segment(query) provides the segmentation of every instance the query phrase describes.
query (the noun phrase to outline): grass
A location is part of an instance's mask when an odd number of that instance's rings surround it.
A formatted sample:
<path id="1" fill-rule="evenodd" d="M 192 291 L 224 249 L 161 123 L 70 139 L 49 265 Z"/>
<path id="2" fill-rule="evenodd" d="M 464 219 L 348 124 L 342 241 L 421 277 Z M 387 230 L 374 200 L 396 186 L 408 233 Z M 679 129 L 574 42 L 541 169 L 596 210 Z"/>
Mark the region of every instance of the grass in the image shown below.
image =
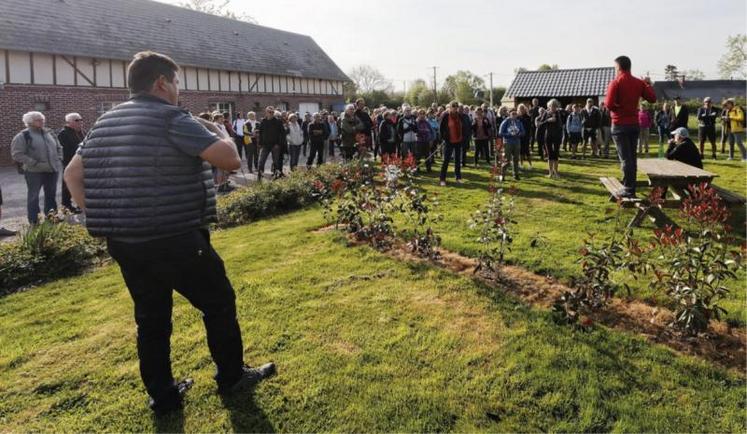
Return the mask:
<path id="1" fill-rule="evenodd" d="M 570 161 L 561 159 L 559 169 L 562 177 L 559 181 L 546 178 L 547 163 L 534 160 L 534 170 L 529 171 L 518 183 L 509 178 L 505 185 L 517 187 L 516 206 L 516 236 L 506 260 L 525 267 L 537 273 L 550 275 L 567 282 L 572 276 L 580 274 L 580 267 L 576 262 L 583 239 L 591 232 L 606 238 L 615 231 L 615 214 L 607 211 L 617 207 L 608 201 L 608 194 L 599 181 L 600 176 L 615 176 L 621 179 L 619 164 L 616 160 L 591 159 Z M 426 175 L 422 183 L 425 188 L 439 195 L 440 209 L 445 218 L 437 227 L 446 248 L 470 256 L 477 256 L 478 249 L 477 236 L 468 230 L 467 220 L 472 212 L 485 203 L 488 197 L 489 166 L 485 163 L 475 170 L 471 159 L 469 168 L 462 171 L 467 184 L 460 185 L 453 183 L 453 166 L 449 172 L 449 185 L 445 188 L 438 186 L 438 172 Z M 715 184 L 747 196 L 745 181 L 745 164 L 739 161 L 705 159 L 705 169 L 719 175 Z M 744 283 L 745 273 L 741 272 L 738 279 L 729 284 L 731 292 L 723 304 L 729 312 L 727 319 L 743 325 L 747 323 L 747 294 Z M 745 241 L 745 208 L 736 207 L 730 223 L 735 229 L 734 235 L 741 244 Z M 661 295 L 653 293 L 644 285 L 632 283 L 637 287 L 635 297 L 661 302 Z M 655 226 L 647 220 L 636 232 L 640 237 L 648 237 Z M 635 210 L 623 210 L 623 218 L 625 225 L 634 216 Z M 668 216 L 681 223 L 677 210 L 665 210 Z M 654 144 L 650 155 L 655 156 L 658 148 Z M 645 179 L 645 175 L 639 174 L 639 180 Z"/>
<path id="2" fill-rule="evenodd" d="M 471 280 L 431 267 L 392 260 L 366 247 L 349 248 L 336 233 L 317 234 L 309 231 L 323 223 L 318 210 L 310 210 L 216 233 L 213 239 L 234 284 L 248 362 L 277 361 L 280 374 L 247 395 L 220 401 L 212 381 L 213 370 L 199 314 L 176 296 L 172 353 L 175 375 L 196 378 L 183 415 L 157 421 L 151 418 L 138 374 L 132 305 L 115 264 L 83 276 L 54 282 L 0 299 L 0 431 L 107 431 L 203 431 L 615 431 L 744 432 L 747 427 L 744 411 L 746 378 L 629 335 L 598 327 L 586 334 L 552 323 L 548 313 L 535 310 Z M 552 197 L 526 197 L 522 199 L 537 209 L 531 228 L 547 228 L 553 206 L 571 206 Z M 470 172 L 471 185 L 443 192 L 468 204 L 480 202 L 478 173 Z M 546 234 L 569 246 L 575 245 L 578 232 L 565 227 Z M 534 252 L 530 262 L 551 269 L 552 260 Z M 462 232 L 463 225 L 450 212 L 446 225 Z M 450 246 L 467 244 L 453 232 L 446 239 Z M 527 186 L 539 187 L 544 181 L 538 177 L 526 180 Z M 585 194 L 592 195 L 592 181 L 584 181 Z M 557 194 L 576 200 L 565 186 Z M 523 235 L 513 255 L 530 235 Z M 547 251 L 557 259 L 562 253 Z"/>

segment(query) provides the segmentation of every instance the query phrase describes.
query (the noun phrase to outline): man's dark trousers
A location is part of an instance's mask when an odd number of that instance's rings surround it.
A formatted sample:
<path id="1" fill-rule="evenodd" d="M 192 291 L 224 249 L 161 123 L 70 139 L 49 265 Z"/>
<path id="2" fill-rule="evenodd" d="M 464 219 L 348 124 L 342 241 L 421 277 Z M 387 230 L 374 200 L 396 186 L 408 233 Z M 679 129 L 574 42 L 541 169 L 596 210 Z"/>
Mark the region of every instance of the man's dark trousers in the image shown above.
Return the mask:
<path id="1" fill-rule="evenodd" d="M 225 273 L 223 262 L 210 244 L 208 230 L 196 230 L 186 234 L 144 242 L 132 243 L 108 240 L 108 252 L 118 263 L 134 303 L 137 332 L 137 344 L 141 376 L 148 393 L 156 403 L 166 405 L 171 402 L 180 400 L 172 374 L 170 360 L 170 337 L 172 329 L 172 291 L 176 290 L 203 314 L 203 321 L 206 329 L 208 346 L 212 357 L 217 366 L 216 382 L 220 385 L 232 385 L 242 376 L 243 352 L 240 328 L 236 317 L 235 296 L 233 289 Z"/>
<path id="2" fill-rule="evenodd" d="M 461 179 L 462 148 L 461 144 L 453 144 L 446 142 L 445 144 L 443 160 L 440 175 L 440 180 L 445 182 L 449 163 L 451 162 L 452 156 L 454 156 L 455 164 L 454 168 L 455 174 L 457 180 Z"/>
<path id="3" fill-rule="evenodd" d="M 27 213 L 29 224 L 37 224 L 40 211 L 39 206 L 39 198 L 40 192 L 43 188 L 44 194 L 44 206 L 43 213 L 46 214 L 57 209 L 56 197 L 56 192 L 58 176 L 58 172 L 26 172 L 25 177 L 27 188 Z"/>
<path id="4" fill-rule="evenodd" d="M 311 141 L 310 144 L 310 152 L 306 163 L 307 167 L 311 168 L 316 157 L 316 163 L 318 167 L 324 163 L 324 142 L 318 143 Z"/>
<path id="5" fill-rule="evenodd" d="M 636 148 L 640 129 L 637 125 L 612 125 L 611 134 L 616 146 L 621 165 L 623 176 L 622 184 L 624 185 L 627 194 L 634 195 L 636 190 L 637 160 Z"/>

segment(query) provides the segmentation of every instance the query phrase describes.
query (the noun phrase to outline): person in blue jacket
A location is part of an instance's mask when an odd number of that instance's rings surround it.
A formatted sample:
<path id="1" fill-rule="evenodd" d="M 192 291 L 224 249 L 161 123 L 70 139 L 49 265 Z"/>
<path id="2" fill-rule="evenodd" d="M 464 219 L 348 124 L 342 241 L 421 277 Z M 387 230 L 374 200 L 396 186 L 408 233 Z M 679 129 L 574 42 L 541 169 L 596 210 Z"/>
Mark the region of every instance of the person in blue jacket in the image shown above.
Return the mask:
<path id="1" fill-rule="evenodd" d="M 503 138 L 505 156 L 508 164 L 512 165 L 512 169 L 515 180 L 519 180 L 519 162 L 521 150 L 521 137 L 526 134 L 523 124 L 518 118 L 516 109 L 511 109 L 509 113 L 509 117 L 502 122 L 499 129 L 499 135 Z"/>

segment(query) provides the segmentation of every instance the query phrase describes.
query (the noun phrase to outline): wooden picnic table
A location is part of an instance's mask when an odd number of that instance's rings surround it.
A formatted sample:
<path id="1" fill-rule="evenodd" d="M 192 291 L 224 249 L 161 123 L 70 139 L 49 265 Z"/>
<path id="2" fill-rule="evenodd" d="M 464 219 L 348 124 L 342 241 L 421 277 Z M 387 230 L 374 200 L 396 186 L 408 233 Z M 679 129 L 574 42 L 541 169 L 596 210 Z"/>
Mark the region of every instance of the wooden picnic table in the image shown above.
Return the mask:
<path id="1" fill-rule="evenodd" d="M 637 163 L 638 171 L 645 173 L 649 180 L 649 184 L 654 187 L 671 187 L 677 190 L 686 189 L 688 185 L 697 184 L 704 182 L 709 183 L 718 175 L 675 160 L 659 159 L 639 159 Z"/>
<path id="2" fill-rule="evenodd" d="M 686 191 L 689 185 L 705 182 L 710 183 L 717 175 L 678 161 L 662 159 L 639 159 L 637 163 L 638 171 L 644 173 L 648 179 L 648 186 L 665 188 L 670 197 L 664 197 L 660 203 L 654 204 L 647 198 L 621 198 L 615 193 L 621 190 L 622 185 L 616 178 L 599 178 L 612 195 L 610 201 L 616 201 L 620 200 L 623 207 L 635 207 L 638 211 L 627 227 L 639 227 L 644 218 L 648 216 L 659 226 L 670 225 L 677 226 L 663 211 L 662 208 L 679 208 Z"/>

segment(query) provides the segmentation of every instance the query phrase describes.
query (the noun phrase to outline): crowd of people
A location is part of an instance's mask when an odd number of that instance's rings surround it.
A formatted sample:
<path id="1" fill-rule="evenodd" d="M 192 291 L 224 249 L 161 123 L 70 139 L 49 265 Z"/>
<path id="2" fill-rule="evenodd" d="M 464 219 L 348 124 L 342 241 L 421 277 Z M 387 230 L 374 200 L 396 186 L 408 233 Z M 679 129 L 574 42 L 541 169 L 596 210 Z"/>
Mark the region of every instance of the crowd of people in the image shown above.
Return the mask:
<path id="1" fill-rule="evenodd" d="M 532 154 L 548 161 L 548 177 L 558 178 L 561 151 L 570 153 L 570 158 L 598 157 L 608 157 L 610 138 L 615 144 L 624 175 L 619 197 L 635 196 L 637 152 L 647 153 L 646 142 L 652 118 L 664 136 L 673 131 L 675 137 L 668 141 L 667 157 L 702 166 L 701 153 L 689 137 L 685 122 L 686 108 L 678 105 L 652 117 L 642 113 L 639 100 L 657 101 L 650 82 L 632 76 L 630 59 L 622 55 L 615 60 L 617 75 L 608 88 L 606 100 L 597 107 L 591 99 L 582 108 L 572 104 L 563 108 L 556 98 L 541 107 L 538 100 L 512 108 L 462 105 L 456 102 L 443 106 L 368 109 L 362 99 L 345 107 L 344 113 L 324 112 L 303 115 L 267 107 L 260 120 L 257 114 L 204 113 L 195 116 L 179 107 L 179 65 L 161 53 L 137 52 L 127 69 L 127 83 L 133 97 L 102 115 L 85 134 L 81 115 L 68 113 L 64 130 L 57 132 L 45 128 L 45 115 L 33 111 L 22 116 L 26 128 L 12 140 L 12 155 L 26 179 L 29 223 L 38 223 L 40 190 L 45 190 L 44 212 L 55 210 L 59 175 L 64 170 L 63 205 L 74 212 L 86 212 L 86 228 L 92 236 L 105 238 L 110 255 L 116 260 L 134 304 L 140 374 L 156 415 L 181 409 L 184 395 L 194 383 L 190 378 L 175 379 L 171 369 L 170 345 L 173 290 L 183 295 L 201 313 L 211 355 L 216 367 L 215 381 L 219 395 L 236 394 L 276 373 L 274 362 L 252 367 L 246 364 L 241 331 L 237 317 L 236 296 L 220 256 L 211 245 L 209 227 L 217 218 L 215 183 L 224 187 L 227 173 L 242 169 L 242 157 L 261 180 L 271 156 L 273 177 L 283 176 L 284 157 L 289 154 L 291 171 L 297 169 L 304 154 L 306 167 L 324 164 L 326 157 L 385 159 L 387 155 L 414 156 L 420 170 L 432 171 L 436 154 L 441 156 L 440 183 L 444 185 L 453 159 L 455 179 L 460 182 L 469 151 L 474 147 L 474 164 L 497 164 L 518 179 L 524 167 L 532 164 Z M 703 138 L 710 138 L 717 116 L 728 121 L 728 137 L 738 143 L 744 159 L 744 111 L 730 100 L 716 117 L 708 100 L 698 112 Z"/>
<path id="2" fill-rule="evenodd" d="M 286 155 L 292 172 L 302 164 L 308 169 L 330 161 L 348 161 L 356 157 L 377 159 L 389 155 L 401 157 L 413 154 L 419 170 L 432 171 L 437 156 L 441 158 L 440 185 L 445 186 L 451 162 L 456 183 L 463 183 L 461 169 L 472 161 L 476 167 L 483 161 L 488 165 L 498 164 L 503 176 L 509 173 L 518 181 L 522 172 L 532 168 L 532 156 L 548 162 L 547 177 L 560 178 L 559 161 L 562 152 L 570 160 L 591 158 L 610 158 L 610 145 L 613 141 L 613 117 L 608 100 L 597 104 L 590 97 L 583 105 L 574 103 L 563 106 L 555 97 L 542 106 L 537 98 L 513 108 L 461 104 L 455 101 L 445 106 L 413 107 L 407 104 L 396 108 L 380 107 L 369 109 L 362 98 L 346 106 L 342 113 L 324 110 L 317 113 L 282 111 L 270 106 L 262 113 L 202 112 L 197 117 L 215 126 L 218 134 L 234 142 L 240 159 L 245 159 L 246 171 L 261 181 L 271 156 L 270 172 L 273 179 L 284 176 Z M 688 134 L 689 109 L 679 97 L 652 110 L 649 104 L 635 99 L 635 108 L 627 113 L 625 122 L 636 127 L 636 137 L 625 137 L 632 142 L 634 156 L 650 156 L 651 129 L 658 133 L 658 156 L 692 162 L 705 159 L 705 142 L 711 143 L 711 158 L 717 158 L 717 140 L 724 155 L 728 143 L 728 159 L 733 159 L 735 145 L 740 149 L 742 160 L 747 159 L 744 143 L 745 129 L 745 110 L 732 99 L 725 100 L 719 110 L 708 97 L 697 111 L 699 152 L 690 152 L 697 147 Z M 58 133 L 45 128 L 45 116 L 38 112 L 29 112 L 22 117 L 26 128 L 15 137 L 11 146 L 12 156 L 25 176 L 28 189 L 27 209 L 29 222 L 34 225 L 38 220 L 40 191 L 44 191 L 44 212 L 56 209 L 55 195 L 61 171 L 70 162 L 84 137 L 83 118 L 77 113 L 66 114 L 64 127 Z M 236 173 L 213 168 L 214 181 L 219 191 L 231 190 L 230 175 Z M 80 213 L 63 180 L 62 185 L 62 205 L 74 213 Z M 623 166 L 631 157 L 617 144 L 617 152 Z M 656 99 L 651 89 L 643 99 L 652 104 Z M 12 231 L 0 228 L 0 235 L 13 235 Z M 722 127 L 717 135 L 717 123 Z"/>

